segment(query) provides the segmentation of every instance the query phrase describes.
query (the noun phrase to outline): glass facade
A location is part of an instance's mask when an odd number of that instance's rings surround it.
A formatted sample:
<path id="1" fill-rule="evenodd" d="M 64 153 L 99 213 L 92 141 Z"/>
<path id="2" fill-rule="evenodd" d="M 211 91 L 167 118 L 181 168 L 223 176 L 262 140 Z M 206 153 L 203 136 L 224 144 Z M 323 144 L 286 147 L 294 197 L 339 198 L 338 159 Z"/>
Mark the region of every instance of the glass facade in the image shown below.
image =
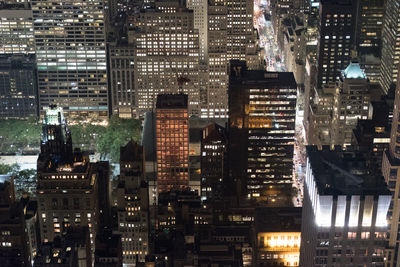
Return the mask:
<path id="1" fill-rule="evenodd" d="M 94 112 L 100 116 L 108 116 L 107 77 L 104 20 L 104 1 L 96 0 L 88 2 L 71 0 L 61 1 L 54 0 L 50 1 L 32 0 L 32 6 L 37 59 L 40 111 L 44 107 L 53 104 L 63 107 L 68 114 L 85 116 Z"/>
<path id="2" fill-rule="evenodd" d="M 178 95 L 159 95 L 157 99 L 156 118 L 156 136 L 157 158 L 157 184 L 159 192 L 167 191 L 176 189 L 179 190 L 189 187 L 189 138 L 188 119 L 187 96 L 180 94 Z"/>

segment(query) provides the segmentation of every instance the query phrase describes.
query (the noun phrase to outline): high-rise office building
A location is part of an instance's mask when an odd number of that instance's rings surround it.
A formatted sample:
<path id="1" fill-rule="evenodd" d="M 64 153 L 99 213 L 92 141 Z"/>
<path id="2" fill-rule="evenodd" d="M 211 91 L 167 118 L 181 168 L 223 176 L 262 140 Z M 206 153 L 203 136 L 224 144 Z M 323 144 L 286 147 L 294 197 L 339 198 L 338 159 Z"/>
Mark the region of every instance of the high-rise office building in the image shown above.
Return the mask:
<path id="1" fill-rule="evenodd" d="M 320 4 L 320 12 L 319 31 L 320 35 L 319 39 L 317 61 L 318 66 L 317 81 L 317 87 L 321 88 L 323 84 L 330 82 L 334 82 L 338 80 L 340 75 L 340 71 L 346 68 L 350 62 L 351 56 L 351 50 L 354 44 L 355 14 L 355 7 L 353 1 L 347 0 L 335 1 L 337 0 L 322 0 Z"/>
<path id="2" fill-rule="evenodd" d="M 24 7 L 19 4 L 12 4 L 14 5 L 9 5 L 4 8 L 0 9 L 0 54 L 35 54 L 35 44 L 33 26 L 33 21 L 32 10 Z"/>
<path id="3" fill-rule="evenodd" d="M 217 1 L 210 1 L 208 8 L 208 62 L 207 66 L 209 82 L 208 83 L 205 105 L 202 106 L 201 113 L 201 117 L 222 118 L 227 117 L 227 110 L 228 102 L 226 92 L 228 83 L 227 66 L 227 33 L 228 35 L 227 26 L 227 17 L 228 9 L 224 2 L 216 0 Z"/>
<path id="4" fill-rule="evenodd" d="M 0 118 L 26 118 L 30 116 L 37 116 L 38 113 L 37 108 L 37 96 L 36 63 L 33 55 L 25 56 L 7 55 L 9 56 L 0 56 Z"/>
<path id="5" fill-rule="evenodd" d="M 392 192 L 393 198 L 389 209 L 388 216 L 390 220 L 389 239 L 389 249 L 387 249 L 386 256 L 389 266 L 397 266 L 399 263 L 400 241 L 398 237 L 399 227 L 399 218 L 400 202 L 399 204 L 400 194 L 399 190 L 400 182 L 400 113 L 399 115 L 400 107 L 400 84 L 399 80 L 395 92 L 392 126 L 390 136 L 390 140 L 389 149 L 384 152 L 382 164 L 382 172 L 390 191 Z"/>
<path id="6" fill-rule="evenodd" d="M 108 117 L 108 98 L 105 37 L 104 24 L 104 1 L 96 0 L 88 2 L 71 0 L 61 1 L 56 0 L 51 1 L 31 0 L 33 14 L 38 74 L 39 107 L 42 114 L 44 107 L 54 104 L 64 108 L 67 116 L 81 116 L 86 117 L 90 114 L 104 118 Z"/>
<path id="7" fill-rule="evenodd" d="M 28 2 L 20 1 L 9 1 L 0 3 L 0 96 L 1 104 L 0 109 L 0 117 L 5 118 L 24 118 L 37 115 L 37 87 L 35 53 L 35 48 L 33 22 L 33 15 Z"/>
<path id="8" fill-rule="evenodd" d="M 111 105 L 112 114 L 117 115 L 122 118 L 133 118 L 135 107 L 135 93 L 134 86 L 135 82 L 134 75 L 134 48 L 128 45 L 109 44 L 109 66 Z"/>
<path id="9" fill-rule="evenodd" d="M 229 144 L 228 151 L 230 174 L 234 179 L 240 181 L 241 195 L 250 198 L 265 201 L 272 205 L 287 202 L 290 198 L 292 186 L 296 107 L 297 84 L 292 73 L 282 72 L 250 71 L 246 70 L 245 62 L 239 61 L 231 61 L 229 87 Z"/>
<path id="10" fill-rule="evenodd" d="M 357 46 L 359 46 L 358 50 L 362 53 L 374 51 L 370 48 L 375 48 L 375 51 L 379 53 L 379 49 L 381 46 L 381 41 L 382 31 L 384 12 L 384 0 L 358 0 L 357 7 L 356 5 L 357 10 L 356 41 Z"/>
<path id="11" fill-rule="evenodd" d="M 201 117 L 218 118 L 227 118 L 228 114 L 228 103 L 227 99 L 228 77 L 227 67 L 229 60 L 233 59 L 238 60 L 246 60 L 256 62 L 254 59 L 257 55 L 257 48 L 253 33 L 253 11 L 254 5 L 253 1 L 245 0 L 230 0 L 228 1 L 214 0 L 209 2 L 208 9 L 208 67 L 209 79 L 208 90 L 206 96 L 207 100 L 207 104 L 202 107 Z M 251 65 L 258 65 L 257 63 Z"/>
<path id="12" fill-rule="evenodd" d="M 400 0 L 387 0 L 385 4 L 385 10 L 382 33 L 382 43 L 380 75 L 380 84 L 384 92 L 388 92 L 391 87 L 395 87 L 398 77 L 398 69 L 400 54 L 400 44 L 398 41 L 400 37 Z"/>
<path id="13" fill-rule="evenodd" d="M 371 83 L 375 84 L 379 84 L 380 74 L 382 41 L 382 34 L 384 15 L 386 1 L 382 0 L 357 0 L 357 4 L 356 35 L 355 34 L 356 47 L 360 63 Z"/>
<path id="14" fill-rule="evenodd" d="M 332 135 L 331 145 L 341 145 L 343 146 L 350 145 L 352 138 L 352 131 L 356 128 L 358 120 L 366 120 L 371 118 L 370 113 L 370 105 L 371 97 L 369 81 L 364 72 L 362 71 L 358 62 L 351 62 L 347 68 L 341 72 L 339 81 L 336 86 L 336 90 L 334 100 L 332 127 L 330 131 Z"/>
<path id="15" fill-rule="evenodd" d="M 315 88 L 313 100 L 308 108 L 309 109 L 307 135 L 308 143 L 316 146 L 327 145 L 338 145 L 343 146 L 350 145 L 352 140 L 353 132 L 357 125 L 358 120 L 366 120 L 371 118 L 372 111 L 371 108 L 371 87 L 368 79 L 364 72 L 360 67 L 360 63 L 353 61 L 342 71 L 338 83 L 331 82 L 323 85 L 322 89 Z"/>
<path id="16" fill-rule="evenodd" d="M 133 265 L 137 262 L 144 262 L 146 256 L 149 252 L 149 195 L 147 183 L 145 181 L 145 171 L 144 167 L 145 163 L 143 147 L 131 140 L 128 144 L 120 149 L 120 173 L 117 190 L 118 190 L 118 229 L 121 234 L 123 263 L 129 265 Z"/>
<path id="17" fill-rule="evenodd" d="M 381 175 L 370 172 L 362 153 L 355 151 L 343 151 L 339 148 L 333 151 L 326 147 L 318 151 L 316 147 L 307 147 L 307 161 L 305 185 L 305 196 L 303 201 L 300 258 L 300 267 L 319 266 L 384 266 L 384 255 L 386 232 L 388 227 L 387 214 L 391 199 L 391 195 Z"/>
<path id="18" fill-rule="evenodd" d="M 213 123 L 203 128 L 202 132 L 201 147 L 201 195 L 203 200 L 213 201 L 223 200 L 223 187 L 224 175 L 226 175 L 226 161 L 227 139 L 226 129 L 215 123 Z"/>
<path id="19" fill-rule="evenodd" d="M 71 136 L 66 124 L 61 108 L 52 106 L 46 110 L 41 141 L 41 152 L 39 155 L 37 163 L 38 183 L 37 189 L 38 207 L 38 212 L 40 220 L 40 234 L 42 242 L 52 242 L 56 236 L 60 236 L 67 231 L 68 228 L 76 226 L 88 226 L 90 237 L 92 244 L 96 235 L 98 208 L 99 202 L 98 197 L 99 165 L 90 163 L 88 155 L 77 150 L 72 151 L 72 145 Z"/>
<path id="20" fill-rule="evenodd" d="M 248 47 L 248 45 L 254 42 L 253 37 L 253 17 L 254 1 L 250 0 L 229 0 L 224 3 L 227 7 L 227 59 L 245 60 Z"/>
<path id="21" fill-rule="evenodd" d="M 198 31 L 194 27 L 194 16 L 193 11 L 181 6 L 179 2 L 175 1 L 157 2 L 154 7 L 141 10 L 139 14 L 135 15 L 136 22 L 131 25 L 128 32 L 128 40 L 135 48 L 135 60 L 134 64 L 135 78 L 135 103 L 137 116 L 143 117 L 145 112 L 155 109 L 156 98 L 158 94 L 167 93 L 177 93 L 181 92 L 188 95 L 189 114 L 198 114 L 200 97 L 198 85 L 199 57 L 199 40 Z"/>
<path id="22" fill-rule="evenodd" d="M 194 20 L 194 28 L 198 30 L 199 38 L 199 52 L 200 62 L 205 63 L 208 59 L 208 26 L 207 28 L 208 22 L 208 1 L 204 0 L 190 0 L 186 1 L 186 8 L 193 10 Z"/>
<path id="23" fill-rule="evenodd" d="M 181 190 L 189 186 L 189 143 L 188 108 L 188 96 L 183 94 L 162 94 L 157 96 L 156 113 L 156 135 L 157 167 L 157 186 L 158 192 L 173 190 Z"/>

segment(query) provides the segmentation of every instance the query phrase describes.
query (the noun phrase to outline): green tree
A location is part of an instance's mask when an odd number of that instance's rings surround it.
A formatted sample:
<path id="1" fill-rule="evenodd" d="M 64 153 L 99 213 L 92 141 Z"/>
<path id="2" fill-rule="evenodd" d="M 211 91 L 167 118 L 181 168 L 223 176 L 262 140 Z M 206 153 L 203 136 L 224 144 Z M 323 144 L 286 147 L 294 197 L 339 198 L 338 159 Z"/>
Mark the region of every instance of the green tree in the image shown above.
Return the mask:
<path id="1" fill-rule="evenodd" d="M 20 169 L 20 166 L 16 163 L 15 163 L 11 165 L 5 164 L 0 164 L 0 174 L 13 174 L 17 173 Z"/>

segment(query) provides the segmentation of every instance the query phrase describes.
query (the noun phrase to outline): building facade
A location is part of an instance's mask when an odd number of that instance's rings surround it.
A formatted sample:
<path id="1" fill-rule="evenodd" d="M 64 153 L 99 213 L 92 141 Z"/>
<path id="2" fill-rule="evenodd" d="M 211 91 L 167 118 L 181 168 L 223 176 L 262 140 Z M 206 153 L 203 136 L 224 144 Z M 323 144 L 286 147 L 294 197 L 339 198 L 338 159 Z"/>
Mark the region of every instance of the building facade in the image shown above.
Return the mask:
<path id="1" fill-rule="evenodd" d="M 188 108 L 188 96 L 183 94 L 162 94 L 157 96 L 156 113 L 156 124 L 157 178 L 157 188 L 158 192 L 174 190 L 181 190 L 189 186 L 189 143 Z"/>
<path id="2" fill-rule="evenodd" d="M 254 247 L 255 255 L 253 262 L 255 266 L 287 266 L 294 267 L 299 266 L 301 235 L 301 208 L 288 207 L 284 208 L 256 208 L 254 217 L 255 235 L 255 243 Z"/>
<path id="3" fill-rule="evenodd" d="M 400 106 L 400 85 L 398 80 L 395 91 L 395 95 L 392 124 L 390 134 L 390 138 L 389 149 L 384 152 L 382 164 L 382 172 L 390 191 L 392 192 L 393 196 L 392 202 L 389 208 L 388 216 L 390 220 L 389 237 L 388 239 L 389 243 L 389 248 L 386 252 L 386 257 L 388 262 L 388 266 L 396 266 L 400 263 L 399 257 L 400 243 L 398 239 L 400 208 L 398 199 L 400 198 L 399 192 L 400 184 L 400 118 L 399 110 Z"/>
<path id="4" fill-rule="evenodd" d="M 111 98 L 111 106 L 112 114 L 117 115 L 121 118 L 132 118 L 135 112 L 135 91 L 134 86 L 135 82 L 134 69 L 134 48 L 128 45 L 124 45 L 110 44 L 109 47 L 110 84 Z"/>
<path id="5" fill-rule="evenodd" d="M 199 114 L 199 103 L 200 99 L 198 75 L 199 69 L 199 37 L 198 30 L 194 28 L 194 16 L 193 11 L 181 6 L 178 2 L 172 1 L 157 2 L 154 8 L 146 9 L 137 14 L 136 21 L 129 29 L 128 34 L 129 43 L 132 43 L 135 48 L 135 61 L 134 66 L 135 76 L 135 105 L 137 108 L 136 112 L 139 117 L 143 117 L 145 112 L 153 110 L 155 107 L 157 95 L 164 93 L 184 93 L 188 95 L 189 107 L 189 113 L 195 115 Z"/>
<path id="6" fill-rule="evenodd" d="M 10 176 L 0 175 L 0 256 L 1 264 L 5 266 L 13 266 L 30 267 L 32 258 L 29 250 L 28 237 L 26 231 L 25 217 L 22 203 L 15 199 L 14 187 L 12 179 Z"/>
<path id="7" fill-rule="evenodd" d="M 228 149 L 230 173 L 241 181 L 241 195 L 245 194 L 247 198 L 252 198 L 266 201 L 271 204 L 278 204 L 278 200 L 287 201 L 289 197 L 292 184 L 296 105 L 297 86 L 292 73 L 282 72 L 247 71 L 244 61 L 234 62 L 232 61 L 231 65 L 229 85 L 229 140 L 230 144 Z"/>
<path id="8" fill-rule="evenodd" d="M 358 120 L 366 120 L 372 118 L 370 109 L 371 101 L 369 80 L 361 69 L 359 64 L 356 62 L 351 62 L 347 68 L 342 71 L 339 81 L 337 84 L 334 101 L 332 127 L 330 131 L 332 134 L 331 145 L 339 145 L 343 146 L 350 145 L 352 137 L 352 131 L 356 128 Z"/>
<path id="9" fill-rule="evenodd" d="M 143 147 L 131 140 L 126 146 L 120 148 L 120 173 L 117 190 L 118 190 L 118 229 L 121 234 L 123 263 L 129 266 L 133 266 L 137 262 L 145 262 L 145 257 L 148 255 L 150 246 L 149 243 L 149 193 L 147 184 L 145 181 L 145 163 Z"/>
<path id="10" fill-rule="evenodd" d="M 339 79 L 340 71 L 346 68 L 350 62 L 351 56 L 351 50 L 354 44 L 355 18 L 355 7 L 353 1 L 348 0 L 346 1 L 322 0 L 320 4 L 319 17 L 319 30 L 318 57 L 317 62 L 318 66 L 317 87 L 321 88 L 323 84 L 330 82 L 335 82 Z"/>
<path id="11" fill-rule="evenodd" d="M 60 236 L 65 233 L 71 227 L 76 227 L 83 226 L 88 227 L 92 250 L 96 234 L 98 210 L 98 174 L 99 176 L 98 164 L 90 163 L 88 155 L 78 150 L 72 151 L 72 143 L 70 133 L 68 129 L 61 108 L 53 107 L 47 108 L 41 141 L 41 152 L 39 155 L 37 163 L 38 184 L 37 188 L 38 210 L 40 222 L 40 231 L 41 241 L 45 243 L 53 241 L 55 237 Z"/>
<path id="12" fill-rule="evenodd" d="M 39 98 L 40 113 L 44 113 L 44 107 L 54 104 L 64 108 L 66 115 L 86 117 L 90 114 L 96 117 L 108 118 L 108 103 L 107 68 L 104 17 L 104 1 L 98 0 L 90 2 L 70 0 L 62 2 L 58 1 L 45 2 L 40 0 L 31 0 L 34 24 L 34 36 L 36 48 Z"/>
<path id="13" fill-rule="evenodd" d="M 400 53 L 400 45 L 397 41 L 400 37 L 400 0 L 387 0 L 385 4 L 385 10 L 382 33 L 382 53 L 380 72 L 380 84 L 384 92 L 388 92 L 391 87 L 395 87 L 398 77 L 398 69 Z"/>
<path id="14" fill-rule="evenodd" d="M 22 5 L 14 4 L 0 10 L 0 17 L 2 18 L 0 21 L 0 54 L 35 54 L 35 45 L 33 23 L 33 17 L 32 10 L 27 8 Z"/>
<path id="15" fill-rule="evenodd" d="M 31 116 L 37 116 L 38 114 L 37 106 L 38 100 L 37 93 L 36 64 L 34 55 L 22 56 L 13 56 L 10 55 L 6 56 L 0 56 L 0 99 L 1 103 L 0 110 L 0 118 L 27 118 Z"/>
<path id="16" fill-rule="evenodd" d="M 224 175 L 226 175 L 226 161 L 227 139 L 226 130 L 222 127 L 215 123 L 206 126 L 202 131 L 201 148 L 201 192 L 202 200 L 210 201 L 210 202 L 223 199 L 223 187 Z"/>
<path id="17" fill-rule="evenodd" d="M 316 147 L 307 147 L 307 161 L 305 187 L 305 196 L 303 202 L 300 259 L 300 266 L 361 266 L 384 266 L 384 255 L 386 232 L 388 228 L 387 214 L 391 200 L 391 196 L 382 176 L 370 172 L 362 153 L 355 151 L 343 151 L 339 148 L 332 150 L 326 147 L 318 151 Z"/>

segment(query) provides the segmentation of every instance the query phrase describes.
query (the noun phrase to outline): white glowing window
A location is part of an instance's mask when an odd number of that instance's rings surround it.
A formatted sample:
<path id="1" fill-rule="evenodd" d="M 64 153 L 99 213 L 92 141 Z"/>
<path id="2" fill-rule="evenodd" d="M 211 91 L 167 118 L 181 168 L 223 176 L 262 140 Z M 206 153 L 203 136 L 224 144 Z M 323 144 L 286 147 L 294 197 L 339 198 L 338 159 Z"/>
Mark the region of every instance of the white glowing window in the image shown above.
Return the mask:
<path id="1" fill-rule="evenodd" d="M 351 226 L 358 226 L 359 211 L 360 203 L 360 196 L 353 196 L 351 197 L 350 212 L 349 217 L 349 221 L 348 225 Z"/>
<path id="2" fill-rule="evenodd" d="M 377 208 L 376 221 L 375 226 L 382 227 L 387 225 L 387 214 L 391 199 L 391 197 L 390 195 L 386 195 L 384 196 L 379 196 Z"/>
<path id="3" fill-rule="evenodd" d="M 328 227 L 331 226 L 332 207 L 333 201 L 333 197 L 331 196 L 319 196 L 317 205 L 316 224 L 319 226 L 324 226 Z"/>
<path id="4" fill-rule="evenodd" d="M 362 226 L 371 226 L 372 224 L 373 205 L 374 204 L 373 197 L 374 196 L 366 196 L 364 202 L 364 208 L 363 213 Z"/>
<path id="5" fill-rule="evenodd" d="M 336 215 L 335 226 L 338 227 L 343 227 L 345 224 L 346 205 L 346 196 L 338 196 L 337 202 Z"/>

